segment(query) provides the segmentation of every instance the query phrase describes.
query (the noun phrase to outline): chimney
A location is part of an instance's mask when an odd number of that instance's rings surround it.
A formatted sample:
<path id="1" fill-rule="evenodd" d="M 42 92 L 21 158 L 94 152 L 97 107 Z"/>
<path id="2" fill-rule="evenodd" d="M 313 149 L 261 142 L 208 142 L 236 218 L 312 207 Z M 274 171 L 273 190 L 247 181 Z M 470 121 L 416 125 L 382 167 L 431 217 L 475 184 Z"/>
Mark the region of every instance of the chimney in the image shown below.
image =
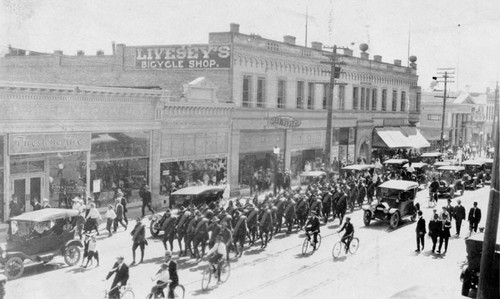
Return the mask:
<path id="1" fill-rule="evenodd" d="M 343 54 L 347 56 L 353 56 L 353 50 L 346 48 L 344 48 L 343 51 L 344 53 Z"/>
<path id="2" fill-rule="evenodd" d="M 86 53 L 82 50 L 78 50 L 77 52 L 77 56 L 84 56 L 85 54 Z"/>
<path id="3" fill-rule="evenodd" d="M 382 60 L 382 56 L 380 55 L 374 55 L 373 58 L 374 61 L 381 62 Z"/>
<path id="4" fill-rule="evenodd" d="M 394 60 L 394 65 L 399 66 L 401 66 L 401 60 L 397 59 Z"/>
<path id="5" fill-rule="evenodd" d="M 63 51 L 59 50 L 54 50 L 54 54 L 57 55 L 62 56 L 63 55 Z"/>
<path id="6" fill-rule="evenodd" d="M 294 45 L 295 45 L 296 37 L 288 35 L 287 35 L 283 37 L 283 42 L 287 44 Z"/>
<path id="7" fill-rule="evenodd" d="M 115 55 L 116 53 L 116 45 L 114 41 L 112 41 L 112 54 Z"/>
<path id="8" fill-rule="evenodd" d="M 363 59 L 368 60 L 369 58 L 369 53 L 365 52 L 361 52 L 360 54 L 360 58 Z"/>
<path id="9" fill-rule="evenodd" d="M 239 33 L 239 29 L 240 25 L 236 23 L 230 23 L 230 32 L 235 33 Z"/>
<path id="10" fill-rule="evenodd" d="M 97 50 L 96 53 L 97 56 L 103 56 L 104 55 L 104 51 L 102 50 Z"/>
<path id="11" fill-rule="evenodd" d="M 320 51 L 324 50 L 323 49 L 323 44 L 320 42 L 311 42 L 311 45 L 312 49 Z"/>

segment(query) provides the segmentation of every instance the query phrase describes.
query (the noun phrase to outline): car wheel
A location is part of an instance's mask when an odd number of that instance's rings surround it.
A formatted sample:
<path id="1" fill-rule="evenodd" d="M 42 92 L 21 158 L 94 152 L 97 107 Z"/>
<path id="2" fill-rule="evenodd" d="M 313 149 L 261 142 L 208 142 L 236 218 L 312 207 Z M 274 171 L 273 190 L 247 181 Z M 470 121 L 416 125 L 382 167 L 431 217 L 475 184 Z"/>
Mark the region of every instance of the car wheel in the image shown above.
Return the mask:
<path id="1" fill-rule="evenodd" d="M 365 210 L 363 219 L 365 226 L 369 226 L 371 221 L 371 211 L 366 211 Z"/>
<path id="2" fill-rule="evenodd" d="M 69 266 L 73 266 L 77 264 L 80 260 L 81 252 L 79 247 L 75 245 L 71 245 L 64 249 L 64 259 L 67 265 Z"/>
<path id="3" fill-rule="evenodd" d="M 390 225 L 392 229 L 396 229 L 398 227 L 400 219 L 400 215 L 398 211 L 391 215 L 390 221 Z"/>
<path id="4" fill-rule="evenodd" d="M 18 257 L 10 257 L 5 264 L 5 274 L 9 280 L 17 279 L 17 278 L 21 277 L 24 271 L 24 264 L 22 259 Z"/>
<path id="5" fill-rule="evenodd" d="M 461 294 L 464 296 L 468 296 L 469 294 L 471 282 L 470 275 L 465 274 L 463 278 Z"/>
<path id="6" fill-rule="evenodd" d="M 160 231 L 161 230 L 157 229 L 155 225 L 157 221 L 155 220 L 151 220 L 150 225 L 150 232 L 152 236 L 156 238 L 159 235 Z"/>

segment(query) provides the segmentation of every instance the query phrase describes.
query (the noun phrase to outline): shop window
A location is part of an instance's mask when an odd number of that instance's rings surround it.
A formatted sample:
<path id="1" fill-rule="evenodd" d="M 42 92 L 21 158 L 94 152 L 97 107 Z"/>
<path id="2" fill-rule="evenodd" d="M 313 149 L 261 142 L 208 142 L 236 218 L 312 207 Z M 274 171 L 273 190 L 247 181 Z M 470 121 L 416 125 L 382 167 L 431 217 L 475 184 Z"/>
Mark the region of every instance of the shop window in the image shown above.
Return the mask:
<path id="1" fill-rule="evenodd" d="M 265 88 L 266 90 L 266 83 L 265 78 L 258 78 L 257 83 L 257 107 L 262 108 L 266 107 L 265 106 L 266 98 Z"/>
<path id="2" fill-rule="evenodd" d="M 49 201 L 52 207 L 58 207 L 60 208 L 72 206 L 72 199 L 77 196 L 81 197 L 85 196 L 86 190 L 86 152 L 69 152 L 65 153 L 47 154 L 49 173 Z"/>
<path id="3" fill-rule="evenodd" d="M 372 107 L 371 107 L 373 111 L 377 110 L 377 91 L 378 90 L 374 89 L 372 91 Z"/>
<path id="4" fill-rule="evenodd" d="M 226 183 L 227 169 L 227 158 L 214 158 L 212 159 L 206 159 L 170 162 L 161 163 L 160 166 L 161 173 L 160 186 L 160 195 L 169 195 L 173 190 L 194 185 L 220 185 Z"/>
<path id="5" fill-rule="evenodd" d="M 296 104 L 298 109 L 302 109 L 303 108 L 304 90 L 304 81 L 297 81 L 297 87 L 296 92 L 297 100 Z"/>
<path id="6" fill-rule="evenodd" d="M 359 88 L 357 87 L 353 87 L 353 104 L 352 108 L 353 110 L 357 110 L 358 109 L 359 95 Z"/>
<path id="7" fill-rule="evenodd" d="M 277 101 L 277 108 L 285 108 L 286 98 L 286 84 L 285 80 L 278 80 Z"/>
<path id="8" fill-rule="evenodd" d="M 251 98 L 251 77 L 249 76 L 243 76 L 243 83 L 242 106 L 245 107 L 249 107 L 252 105 L 250 104 Z"/>
<path id="9" fill-rule="evenodd" d="M 406 93 L 407 92 L 403 91 L 401 93 L 401 111 L 405 111 L 406 107 Z"/>
<path id="10" fill-rule="evenodd" d="M 382 111 L 386 111 L 387 109 L 387 89 L 383 89 L 382 92 L 382 104 L 381 109 Z"/>
<path id="11" fill-rule="evenodd" d="M 313 109 L 313 103 L 315 96 L 315 84 L 313 83 L 308 83 L 308 93 L 307 108 L 309 109 Z"/>
<path id="12" fill-rule="evenodd" d="M 98 200 L 98 204 L 102 205 L 112 203 L 119 188 L 122 191 L 129 202 L 140 200 L 139 191 L 142 187 L 148 183 L 149 166 L 150 132 L 121 132 L 119 133 L 96 133 L 92 134 L 91 158 L 91 191 Z"/>
<path id="13" fill-rule="evenodd" d="M 393 90 L 392 95 L 392 111 L 397 111 L 397 90 Z"/>
<path id="14" fill-rule="evenodd" d="M 345 86 L 341 85 L 339 87 L 339 96 L 338 109 L 341 110 L 345 110 Z"/>

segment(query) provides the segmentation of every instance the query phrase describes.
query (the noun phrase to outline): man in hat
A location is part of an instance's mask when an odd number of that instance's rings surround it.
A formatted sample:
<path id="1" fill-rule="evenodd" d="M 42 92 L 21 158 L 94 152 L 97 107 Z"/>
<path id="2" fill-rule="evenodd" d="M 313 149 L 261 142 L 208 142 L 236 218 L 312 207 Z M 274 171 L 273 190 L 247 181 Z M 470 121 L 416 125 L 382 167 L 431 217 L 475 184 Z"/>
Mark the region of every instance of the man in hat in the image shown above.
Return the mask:
<path id="1" fill-rule="evenodd" d="M 245 244 L 245 240 L 248 229 L 247 224 L 247 217 L 243 214 L 245 213 L 240 213 L 238 210 L 234 212 L 236 222 L 234 226 L 234 232 L 233 236 L 234 246 L 236 253 L 236 257 L 240 256 L 241 257 L 243 253 L 243 249 Z M 237 246 L 238 241 L 240 245 L 240 250 L 238 250 L 238 244 Z"/>
<path id="2" fill-rule="evenodd" d="M 225 260 L 225 259 L 227 255 L 227 250 L 226 246 L 222 241 L 222 237 L 220 234 L 216 239 L 216 243 L 210 249 L 207 253 L 208 260 L 210 265 L 212 268 L 214 273 L 216 273 L 216 276 L 218 280 L 218 284 L 220 281 L 220 262 Z"/>
<path id="3" fill-rule="evenodd" d="M 118 256 L 116 262 L 110 272 L 107 274 L 106 279 L 107 281 L 113 274 L 117 274 L 115 276 L 109 292 L 109 299 L 120 299 L 120 294 L 119 287 L 126 285 L 129 278 L 129 270 L 128 266 L 124 262 L 124 256 Z"/>
<path id="4" fill-rule="evenodd" d="M 124 223 L 124 208 L 122 204 L 121 203 L 121 199 L 117 198 L 116 200 L 115 198 L 115 210 L 116 216 L 114 219 L 114 227 L 113 232 L 116 233 L 118 226 L 118 224 L 121 224 L 124 228 L 126 232 L 127 229 L 127 225 L 128 224 Z"/>
<path id="5" fill-rule="evenodd" d="M 262 241 L 261 249 L 267 247 L 267 244 L 269 240 L 269 236 L 273 229 L 273 221 L 272 212 L 269 205 L 268 205 L 263 208 L 263 212 L 259 222 L 260 230 L 260 238 Z"/>
<path id="6" fill-rule="evenodd" d="M 472 207 L 469 212 L 468 219 L 470 226 L 470 230 L 469 237 L 472 233 L 472 231 L 477 232 L 478 225 L 481 219 L 481 212 L 480 208 L 477 207 L 478 203 L 476 202 L 474 202 Z"/>
<path id="7" fill-rule="evenodd" d="M 417 214 L 418 215 L 418 219 L 416 229 L 416 230 L 417 250 L 414 251 L 419 252 L 420 252 L 420 243 L 422 246 L 422 250 L 424 249 L 424 245 L 425 235 L 427 233 L 425 219 L 424 220 L 422 211 L 418 211 Z"/>
<path id="8" fill-rule="evenodd" d="M 177 223 L 177 229 L 176 229 L 179 248 L 180 252 L 179 251 L 179 256 L 182 256 L 184 253 L 183 249 L 182 242 L 186 235 L 188 222 L 191 216 L 191 214 L 190 210 L 186 210 L 182 205 L 179 209 L 179 220 Z"/>
<path id="9" fill-rule="evenodd" d="M 87 267 L 90 261 L 95 258 L 95 259 L 97 263 L 96 267 L 99 267 L 99 256 L 97 246 L 97 242 L 96 237 L 93 233 L 93 236 L 92 234 L 88 243 L 87 262 L 84 268 L 88 268 Z"/>
<path id="10" fill-rule="evenodd" d="M 208 228 L 209 220 L 205 217 L 201 217 L 201 218 L 196 225 L 194 232 L 193 244 L 194 250 L 194 255 L 195 255 L 197 259 L 201 259 L 205 254 L 206 244 L 207 243 L 209 227 Z M 200 254 L 199 247 L 201 244 L 201 256 Z"/>
<path id="11" fill-rule="evenodd" d="M 193 258 L 195 257 L 194 252 L 194 248 L 191 247 L 195 234 L 195 229 L 199 220 L 201 220 L 201 214 L 202 213 L 197 210 L 193 210 L 191 217 L 188 219 L 188 223 L 186 229 L 186 234 L 184 239 L 185 243 L 185 252 L 187 256 L 187 251 L 189 250 L 191 254 L 192 259 Z"/>
<path id="12" fill-rule="evenodd" d="M 144 253 L 145 249 L 145 245 L 147 245 L 147 241 L 145 235 L 145 226 L 142 222 L 140 217 L 137 217 L 137 222 L 134 228 L 131 233 L 132 237 L 133 245 L 132 247 L 133 259 L 132 265 L 135 265 L 135 252 L 138 246 L 139 248 L 140 246 L 141 254 L 141 259 L 139 263 L 143 263 Z"/>
<path id="13" fill-rule="evenodd" d="M 119 190 L 117 193 L 117 199 L 119 199 L 121 204 L 123 207 L 123 218 L 124 222 L 128 225 L 128 219 L 126 213 L 128 212 L 127 205 L 127 200 L 124 196 L 123 192 L 119 189 Z"/>
<path id="14" fill-rule="evenodd" d="M 247 215 L 247 221 L 249 232 L 249 246 L 253 245 L 256 240 L 257 235 L 257 231 L 259 220 L 259 211 L 252 202 L 249 207 L 249 211 Z"/>
<path id="15" fill-rule="evenodd" d="M 316 250 L 317 238 L 317 237 L 320 232 L 320 223 L 319 219 L 317 215 L 317 211 L 316 210 L 312 210 L 311 209 L 309 218 L 305 226 L 305 230 L 307 238 L 310 239 L 310 234 L 312 231 L 313 235 L 313 250 Z"/>
<path id="16" fill-rule="evenodd" d="M 287 201 L 284 213 L 285 216 L 285 220 L 287 228 L 287 234 L 289 234 L 292 232 L 293 224 L 296 218 L 296 204 L 294 200 L 290 197 L 289 197 Z"/>
<path id="17" fill-rule="evenodd" d="M 345 228 L 345 233 L 341 239 L 341 243 L 342 241 L 345 245 L 345 249 L 347 254 L 348 252 L 349 246 L 352 239 L 354 235 L 354 228 L 351 222 L 350 221 L 350 217 L 346 217 L 346 221 L 343 226 L 338 232 L 339 233 L 343 231 Z"/>
<path id="18" fill-rule="evenodd" d="M 146 216 L 145 215 L 145 208 L 147 207 L 151 212 L 153 214 L 155 213 L 151 206 L 152 202 L 151 191 L 150 193 L 149 187 L 150 186 L 146 185 L 139 191 L 139 196 L 141 197 L 142 203 L 142 217 Z"/>
<path id="19" fill-rule="evenodd" d="M 456 227 L 456 236 L 459 236 L 462 224 L 462 222 L 466 217 L 466 212 L 465 208 L 461 205 L 461 200 L 457 200 L 457 204 L 454 209 L 454 215 Z"/>
<path id="20" fill-rule="evenodd" d="M 216 216 L 214 216 L 211 220 L 209 227 L 210 234 L 209 247 L 210 248 L 215 244 L 216 238 L 220 233 L 221 231 L 221 225 L 217 222 L 219 222 L 219 218 Z"/>
<path id="21" fill-rule="evenodd" d="M 177 220 L 177 217 L 173 216 L 171 213 L 170 209 L 167 209 L 165 213 L 164 218 L 161 229 L 165 232 L 164 233 L 162 241 L 165 249 L 167 250 L 167 241 L 169 242 L 171 252 L 173 249 L 173 241 L 175 237 L 175 232 Z"/>
<path id="22" fill-rule="evenodd" d="M 293 196 L 296 201 L 297 199 L 296 212 L 299 225 L 299 229 L 303 228 L 306 222 L 307 218 L 307 212 L 309 209 L 309 205 L 307 201 L 305 200 L 304 196 L 299 196 L 301 195 L 297 194 Z"/>
<path id="23" fill-rule="evenodd" d="M 170 282 L 169 289 L 167 296 L 167 298 L 174 298 L 174 289 L 178 284 L 179 286 L 179 277 L 177 271 L 177 263 L 173 260 L 172 256 L 172 252 L 167 250 L 165 253 L 165 262 L 168 266 L 168 270 Z"/>
<path id="24" fill-rule="evenodd" d="M 163 291 L 169 281 L 169 268 L 167 263 L 162 263 L 161 267 L 156 274 L 156 275 L 151 278 L 152 281 L 156 281 L 156 285 L 151 288 L 151 294 L 146 298 L 164 298 L 164 295 L 165 296 Z"/>

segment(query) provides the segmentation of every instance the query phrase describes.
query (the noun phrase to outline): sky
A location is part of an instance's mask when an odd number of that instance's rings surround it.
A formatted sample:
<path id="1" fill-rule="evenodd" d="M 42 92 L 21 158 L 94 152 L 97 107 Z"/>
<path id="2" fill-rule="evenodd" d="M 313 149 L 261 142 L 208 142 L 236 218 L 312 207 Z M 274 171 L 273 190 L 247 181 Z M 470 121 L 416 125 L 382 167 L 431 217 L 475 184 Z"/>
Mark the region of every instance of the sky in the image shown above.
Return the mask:
<path id="1" fill-rule="evenodd" d="M 79 1 L 58 0 L 0 0 L 0 53 L 6 53 L 8 46 L 34 51 L 51 53 L 55 50 L 63 50 L 64 54 L 75 55 L 77 50 L 83 50 L 88 54 L 94 54 L 99 49 L 110 55 L 112 41 L 130 46 L 208 43 L 208 33 L 229 31 L 229 23 L 240 23 L 240 33 L 257 34 L 263 37 L 281 41 L 284 35 L 297 36 L 296 44 L 305 45 L 306 10 L 308 17 L 308 45 L 312 41 L 318 41 L 330 46 L 334 45 L 353 48 L 355 56 L 359 56 L 359 44 L 368 43 L 370 58 L 374 55 L 382 55 L 382 61 L 392 63 L 394 59 L 400 59 L 406 65 L 408 54 L 417 56 L 417 72 L 419 76 L 419 85 L 425 90 L 429 90 L 433 76 L 441 76 L 439 68 L 454 68 L 453 81 L 448 84 L 451 91 L 464 90 L 474 92 L 484 92 L 487 87 L 494 88 L 500 72 L 500 0 L 477 1 L 459 0 L 250 0 L 92 0 Z"/>

